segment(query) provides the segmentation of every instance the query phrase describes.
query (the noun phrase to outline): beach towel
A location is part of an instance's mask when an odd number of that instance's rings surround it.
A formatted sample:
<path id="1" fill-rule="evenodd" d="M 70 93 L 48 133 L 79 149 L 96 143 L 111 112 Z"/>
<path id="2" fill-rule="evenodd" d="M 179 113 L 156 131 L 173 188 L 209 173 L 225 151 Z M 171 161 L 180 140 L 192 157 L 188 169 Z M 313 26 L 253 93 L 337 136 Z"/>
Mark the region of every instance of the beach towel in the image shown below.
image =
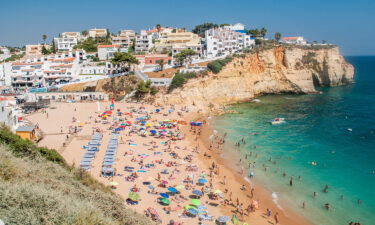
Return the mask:
<path id="1" fill-rule="evenodd" d="M 137 146 L 137 144 L 129 143 L 130 146 Z"/>

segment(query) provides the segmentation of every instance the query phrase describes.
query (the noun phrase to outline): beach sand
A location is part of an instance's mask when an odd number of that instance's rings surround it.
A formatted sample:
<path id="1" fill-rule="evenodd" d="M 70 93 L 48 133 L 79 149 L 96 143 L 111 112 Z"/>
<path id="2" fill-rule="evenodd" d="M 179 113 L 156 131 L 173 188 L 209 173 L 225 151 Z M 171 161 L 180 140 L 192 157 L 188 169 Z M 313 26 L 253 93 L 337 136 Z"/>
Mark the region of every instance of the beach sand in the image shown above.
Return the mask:
<path id="1" fill-rule="evenodd" d="M 120 132 L 119 144 L 117 153 L 115 166 L 117 175 L 112 178 L 106 178 L 100 175 L 101 167 L 107 145 L 111 135 L 110 124 L 95 123 L 95 119 L 98 119 L 98 115 L 108 109 L 109 102 L 100 102 L 100 111 L 96 102 L 86 103 L 52 103 L 50 108 L 46 109 L 46 112 L 40 112 L 29 115 L 27 119 L 31 122 L 38 125 L 45 135 L 39 143 L 40 146 L 44 146 L 58 150 L 68 163 L 78 167 L 85 151 L 82 147 L 87 144 L 93 133 L 93 127 L 101 129 L 103 134 L 102 142 L 100 149 L 92 163 L 92 169 L 88 171 L 92 176 L 107 185 L 113 181 L 118 183 L 114 191 L 124 198 L 124 203 L 134 185 L 139 189 L 140 200 L 138 205 L 129 205 L 128 207 L 142 213 L 149 207 L 155 208 L 165 225 L 171 220 L 185 224 L 199 224 L 199 219 L 183 216 L 183 207 L 191 202 L 189 198 L 193 189 L 201 190 L 202 186 L 197 186 L 195 182 L 202 173 L 210 174 L 210 168 L 213 162 L 219 167 L 220 175 L 206 176 L 207 181 L 212 180 L 213 188 L 224 192 L 226 188 L 229 192 L 225 194 L 225 199 L 229 199 L 229 193 L 232 192 L 232 204 L 238 199 L 245 209 L 254 200 L 259 200 L 259 208 L 243 218 L 244 222 L 251 224 L 274 224 L 274 213 L 279 212 L 279 224 L 292 225 L 296 224 L 300 225 L 311 224 L 304 218 L 281 203 L 283 210 L 279 209 L 272 200 L 270 193 L 254 181 L 252 185 L 244 179 L 244 175 L 239 174 L 235 159 L 224 159 L 220 156 L 221 150 L 214 149 L 209 150 L 209 137 L 212 133 L 212 128 L 204 124 L 200 137 L 190 131 L 190 125 L 178 125 L 179 129 L 186 135 L 185 139 L 169 143 L 170 147 L 164 143 L 169 139 L 161 139 L 149 136 L 143 137 L 135 133 L 129 134 L 128 128 Z M 116 103 L 115 110 L 119 109 L 124 112 L 144 106 L 144 111 L 148 111 L 151 118 L 150 123 L 167 119 L 183 121 L 187 122 L 196 118 L 208 118 L 195 112 L 197 109 L 191 108 L 189 112 L 181 112 L 179 107 L 172 113 L 167 113 L 168 107 L 161 108 L 150 105 L 142 105 L 138 103 Z M 167 187 L 185 184 L 184 181 L 188 175 L 194 176 L 194 184 L 191 189 L 178 189 L 188 200 L 176 199 L 170 196 L 171 203 L 169 207 L 172 211 L 168 214 L 162 209 L 166 207 L 158 203 L 159 194 L 149 194 L 150 189 L 142 182 L 150 182 L 158 193 L 165 192 L 167 188 L 159 187 L 158 173 L 167 168 L 170 174 L 160 174 L 161 179 L 168 182 Z M 223 204 L 224 199 L 212 200 L 206 194 L 199 200 L 207 207 L 206 211 L 215 219 L 223 215 L 231 218 L 236 208 L 232 206 Z M 134 182 L 129 182 L 124 179 L 131 174 L 123 170 L 126 165 L 138 169 L 142 163 L 146 164 L 150 163 L 155 165 L 154 169 L 143 168 L 144 172 L 139 172 Z M 78 134 L 68 134 L 69 127 L 82 125 Z M 187 171 L 186 167 L 193 164 L 197 165 L 199 171 L 193 172 Z M 145 115 L 134 113 L 132 117 L 126 115 L 126 119 L 134 123 L 137 116 Z M 254 198 L 249 198 L 251 187 L 255 188 Z M 272 209 L 272 214 L 269 218 L 265 214 L 267 208 Z M 183 159 L 187 157 L 192 157 L 191 163 Z M 202 221 L 203 224 L 214 224 L 210 221 Z M 167 166 L 167 162 L 173 162 L 175 166 Z M 246 185 L 246 191 L 241 190 L 242 184 Z M 161 109 L 161 113 L 155 113 L 156 108 Z M 173 157 L 173 152 L 177 153 L 179 158 Z M 77 118 L 77 122 L 72 122 L 73 117 Z M 217 207 L 208 203 L 218 203 Z M 226 185 L 222 184 L 225 175 Z M 156 162 L 163 158 L 163 163 Z M 205 152 L 212 157 L 204 156 Z M 179 110 L 183 115 L 177 115 Z M 177 127 L 171 130 L 177 131 Z"/>

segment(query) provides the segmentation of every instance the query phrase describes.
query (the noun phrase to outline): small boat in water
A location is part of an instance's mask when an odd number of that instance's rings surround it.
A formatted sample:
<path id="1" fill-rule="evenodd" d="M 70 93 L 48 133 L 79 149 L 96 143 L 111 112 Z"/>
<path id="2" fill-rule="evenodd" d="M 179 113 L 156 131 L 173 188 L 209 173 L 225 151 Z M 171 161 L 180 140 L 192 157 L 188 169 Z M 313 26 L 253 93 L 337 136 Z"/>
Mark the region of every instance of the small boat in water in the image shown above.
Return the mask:
<path id="1" fill-rule="evenodd" d="M 278 117 L 276 118 L 275 118 L 269 121 L 272 125 L 275 125 L 280 124 L 285 122 L 285 118 L 282 118 Z"/>
<path id="2" fill-rule="evenodd" d="M 254 99 L 250 101 L 253 103 L 258 103 L 262 101 L 258 99 Z"/>

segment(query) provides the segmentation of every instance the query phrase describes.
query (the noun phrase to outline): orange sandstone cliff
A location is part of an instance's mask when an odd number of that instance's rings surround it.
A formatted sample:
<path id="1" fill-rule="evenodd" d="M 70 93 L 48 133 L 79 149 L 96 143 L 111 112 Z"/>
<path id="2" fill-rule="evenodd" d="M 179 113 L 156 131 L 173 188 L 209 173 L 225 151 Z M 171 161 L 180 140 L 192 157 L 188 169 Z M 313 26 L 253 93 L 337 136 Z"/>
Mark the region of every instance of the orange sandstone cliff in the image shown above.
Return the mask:
<path id="1" fill-rule="evenodd" d="M 187 104 L 194 105 L 206 111 L 222 109 L 227 104 L 242 102 L 248 101 L 256 96 L 264 94 L 295 93 L 313 93 L 317 92 L 315 87 L 320 86 L 334 86 L 347 84 L 353 82 L 354 69 L 352 65 L 346 62 L 344 58 L 340 53 L 338 47 L 313 49 L 305 48 L 280 46 L 254 53 L 249 53 L 235 58 L 228 64 L 217 74 L 209 73 L 209 75 L 204 77 L 189 80 L 183 87 L 174 90 L 168 94 L 159 94 L 156 101 L 160 103 L 173 104 Z"/>

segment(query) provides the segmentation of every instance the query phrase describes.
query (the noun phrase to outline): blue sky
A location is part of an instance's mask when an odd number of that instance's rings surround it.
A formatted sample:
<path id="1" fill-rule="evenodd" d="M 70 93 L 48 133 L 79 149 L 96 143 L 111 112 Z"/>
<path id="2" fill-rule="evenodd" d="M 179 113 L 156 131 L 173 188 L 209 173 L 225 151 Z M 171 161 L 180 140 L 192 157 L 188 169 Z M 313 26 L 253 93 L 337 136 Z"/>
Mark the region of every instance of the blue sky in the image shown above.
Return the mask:
<path id="1" fill-rule="evenodd" d="M 22 46 L 28 43 L 37 43 L 42 41 L 42 34 L 47 34 L 48 40 L 64 31 L 81 31 L 88 28 L 108 28 L 112 32 L 116 32 L 121 29 L 133 29 L 150 28 L 158 23 L 164 25 L 184 27 L 190 29 L 197 25 L 205 22 L 222 23 L 233 23 L 240 22 L 245 24 L 247 28 L 266 27 L 269 32 L 269 37 L 273 37 L 274 32 L 281 32 L 283 36 L 302 35 L 309 41 L 318 41 L 325 40 L 339 45 L 344 55 L 375 55 L 375 45 L 373 40 L 375 36 L 375 0 L 317 0 L 313 1 L 291 0 L 189 0 L 182 1 L 178 0 L 61 0 L 2 0 L 0 4 L 0 45 Z"/>

